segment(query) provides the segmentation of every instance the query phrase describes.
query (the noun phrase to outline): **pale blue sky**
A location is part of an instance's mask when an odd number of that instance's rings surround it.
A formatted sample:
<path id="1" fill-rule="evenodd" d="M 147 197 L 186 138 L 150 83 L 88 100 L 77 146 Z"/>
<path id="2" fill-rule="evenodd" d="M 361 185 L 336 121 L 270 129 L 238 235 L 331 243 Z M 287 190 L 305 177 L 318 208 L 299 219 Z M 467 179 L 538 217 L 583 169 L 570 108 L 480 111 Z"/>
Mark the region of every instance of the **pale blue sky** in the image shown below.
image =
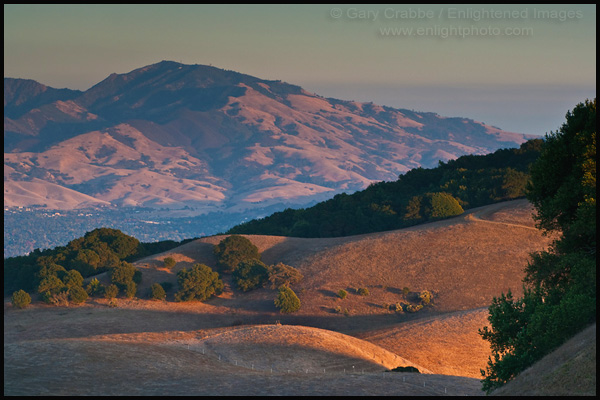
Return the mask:
<path id="1" fill-rule="evenodd" d="M 577 103 L 596 95 L 596 5 L 588 5 L 217 5 L 4 5 L 4 76 L 33 79 L 53 87 L 85 90 L 114 72 L 124 73 L 165 59 L 191 64 L 210 64 L 267 79 L 280 79 L 327 97 L 373 102 L 394 107 L 436 112 L 442 115 L 468 117 L 512 131 L 535 134 L 556 130 L 564 120 L 564 114 Z"/>

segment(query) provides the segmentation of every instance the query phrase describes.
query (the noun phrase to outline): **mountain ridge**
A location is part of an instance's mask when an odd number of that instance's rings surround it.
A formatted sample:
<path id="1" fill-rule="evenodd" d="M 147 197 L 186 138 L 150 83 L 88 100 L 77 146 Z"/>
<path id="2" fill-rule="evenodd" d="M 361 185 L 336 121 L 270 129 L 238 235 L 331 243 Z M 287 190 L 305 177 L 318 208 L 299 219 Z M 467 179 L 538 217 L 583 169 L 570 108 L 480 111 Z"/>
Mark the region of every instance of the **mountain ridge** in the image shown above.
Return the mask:
<path id="1" fill-rule="evenodd" d="M 122 74 L 112 74 L 84 92 L 51 88 L 33 81 L 5 78 L 4 150 L 5 154 L 5 206 L 44 205 L 48 208 L 81 208 L 85 204 L 75 200 L 59 206 L 52 196 L 27 198 L 16 194 L 23 182 L 39 179 L 114 205 L 178 208 L 189 206 L 205 212 L 261 207 L 281 203 L 304 204 L 342 192 L 360 190 L 375 182 L 396 179 L 398 175 L 416 167 L 427 167 L 466 154 L 484 154 L 502 147 L 516 147 L 527 139 L 527 135 L 508 132 L 466 118 L 442 117 L 435 113 L 396 109 L 379 105 L 326 98 L 306 91 L 299 86 L 275 80 L 268 80 L 204 65 L 186 65 L 170 61 L 163 61 Z M 219 194 L 206 194 L 207 182 Z"/>

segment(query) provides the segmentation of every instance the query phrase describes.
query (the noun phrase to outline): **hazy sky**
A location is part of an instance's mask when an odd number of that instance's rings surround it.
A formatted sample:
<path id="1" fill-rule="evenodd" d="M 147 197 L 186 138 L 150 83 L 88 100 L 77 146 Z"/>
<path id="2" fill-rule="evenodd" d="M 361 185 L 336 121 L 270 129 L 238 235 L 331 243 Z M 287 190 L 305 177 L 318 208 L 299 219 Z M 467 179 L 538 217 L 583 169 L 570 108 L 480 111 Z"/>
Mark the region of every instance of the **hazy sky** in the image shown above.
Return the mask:
<path id="1" fill-rule="evenodd" d="M 123 73 L 164 60 L 195 64 L 209 64 L 267 79 L 281 79 L 326 97 L 363 101 L 394 107 L 436 112 L 442 115 L 467 117 L 516 132 L 542 134 L 561 126 L 566 112 L 579 102 L 596 96 L 596 5 L 205 5 L 4 5 L 4 77 L 33 79 L 48 86 L 85 90 L 114 72 Z"/>

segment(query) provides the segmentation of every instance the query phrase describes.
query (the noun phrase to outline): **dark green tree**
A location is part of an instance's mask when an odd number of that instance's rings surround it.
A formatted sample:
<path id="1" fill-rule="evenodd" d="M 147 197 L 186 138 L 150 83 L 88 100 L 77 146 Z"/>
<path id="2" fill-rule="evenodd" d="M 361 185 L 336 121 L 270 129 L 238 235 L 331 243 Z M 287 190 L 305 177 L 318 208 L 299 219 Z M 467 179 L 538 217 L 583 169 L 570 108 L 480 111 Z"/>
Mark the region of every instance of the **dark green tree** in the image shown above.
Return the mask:
<path id="1" fill-rule="evenodd" d="M 22 309 L 27 307 L 31 302 L 31 298 L 29 294 L 23 290 L 19 290 L 15 292 L 14 292 L 11 298 L 12 305 L 17 308 Z"/>
<path id="2" fill-rule="evenodd" d="M 278 289 L 278 294 L 274 301 L 275 306 L 279 309 L 281 313 L 292 313 L 299 310 L 301 306 L 300 300 L 292 289 L 286 286 L 283 286 Z"/>
<path id="3" fill-rule="evenodd" d="M 123 261 L 119 263 L 119 265 L 113 268 L 109 271 L 109 275 L 112 283 L 116 284 L 118 286 L 123 289 L 127 286 L 129 282 L 133 282 L 134 274 L 135 276 L 136 269 L 133 265 L 127 262 Z"/>
<path id="4" fill-rule="evenodd" d="M 108 299 L 113 299 L 118 296 L 119 290 L 118 286 L 114 284 L 109 284 L 104 290 L 104 297 Z"/>
<path id="5" fill-rule="evenodd" d="M 92 278 L 88 284 L 85 289 L 89 296 L 98 296 L 103 294 L 104 292 L 104 287 L 96 277 Z"/>
<path id="6" fill-rule="evenodd" d="M 94 251 L 89 249 L 80 249 L 75 255 L 75 256 L 70 262 L 70 267 L 80 272 L 82 276 L 89 276 L 93 274 L 99 266 L 100 262 L 100 258 L 98 254 Z"/>
<path id="7" fill-rule="evenodd" d="M 43 278 L 40 282 L 38 289 L 38 293 L 43 294 L 55 294 L 61 291 L 64 287 L 64 283 L 55 275 L 50 275 Z"/>
<path id="8" fill-rule="evenodd" d="M 479 330 L 482 337 L 490 342 L 492 353 L 485 371 L 481 371 L 484 377 L 483 388 L 488 392 L 504 384 L 589 324 L 595 321 L 596 309 L 596 99 L 578 105 L 566 115 L 566 122 L 557 132 L 546 135 L 541 154 L 531 168 L 531 180 L 528 186 L 527 197 L 534 205 L 538 227 L 547 232 L 556 232 L 561 236 L 553 242 L 549 250 L 533 254 L 525 270 L 525 293 L 522 299 L 513 299 L 510 293 L 494 299 L 489 311 L 490 330 L 487 326 Z"/>
<path id="9" fill-rule="evenodd" d="M 164 300 L 166 297 L 166 293 L 162 286 L 158 283 L 151 284 L 149 296 L 151 299 L 158 300 Z"/>
<path id="10" fill-rule="evenodd" d="M 242 291 L 247 291 L 258 288 L 263 287 L 269 278 L 269 268 L 259 260 L 255 259 L 250 259 L 241 261 L 233 272 L 232 277 L 238 289 Z"/>
<path id="11" fill-rule="evenodd" d="M 140 244 L 139 240 L 133 237 L 126 235 L 119 230 L 108 228 L 99 228 L 87 233 L 84 237 L 84 245 L 91 243 L 105 243 L 109 250 L 115 254 L 120 260 L 136 253 Z"/>
<path id="12" fill-rule="evenodd" d="M 65 286 L 69 289 L 73 288 L 74 287 L 80 287 L 84 284 L 83 283 L 84 280 L 82 276 L 78 271 L 73 269 L 74 270 L 70 270 L 63 276 L 62 280 Z"/>
<path id="13" fill-rule="evenodd" d="M 132 280 L 128 282 L 125 287 L 125 296 L 128 298 L 134 298 L 137 292 L 137 284 Z"/>
<path id="14" fill-rule="evenodd" d="M 217 265 L 221 268 L 224 273 L 232 273 L 237 267 L 240 262 L 246 260 L 255 259 L 260 260 L 260 254 L 257 247 L 248 239 L 239 235 L 231 235 L 223 240 L 214 247 L 214 252 L 217 257 Z"/>
<path id="15" fill-rule="evenodd" d="M 164 267 L 168 269 L 172 269 L 176 264 L 176 262 L 174 258 L 172 257 L 167 257 L 163 260 L 164 266 Z"/>
<path id="16" fill-rule="evenodd" d="M 74 286 L 70 288 L 69 289 L 69 299 L 72 303 L 76 304 L 80 304 L 84 302 L 88 299 L 88 294 L 83 287 L 79 286 Z"/>
<path id="17" fill-rule="evenodd" d="M 175 295 L 175 301 L 185 301 L 198 300 L 203 301 L 208 299 L 212 296 L 221 294 L 224 286 L 222 281 L 219 277 L 219 273 L 215 272 L 209 267 L 203 264 L 194 264 L 191 269 L 184 268 L 177 273 L 177 278 L 179 290 Z"/>

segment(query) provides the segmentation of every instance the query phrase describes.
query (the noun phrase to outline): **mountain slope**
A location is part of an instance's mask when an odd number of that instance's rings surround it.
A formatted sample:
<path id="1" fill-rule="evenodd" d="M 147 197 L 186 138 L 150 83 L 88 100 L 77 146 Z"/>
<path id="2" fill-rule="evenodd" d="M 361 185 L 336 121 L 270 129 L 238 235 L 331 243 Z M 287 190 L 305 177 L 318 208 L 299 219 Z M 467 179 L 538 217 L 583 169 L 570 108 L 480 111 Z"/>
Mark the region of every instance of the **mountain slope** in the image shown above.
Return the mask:
<path id="1" fill-rule="evenodd" d="M 434 114 L 324 98 L 287 83 L 267 80 L 212 67 L 164 61 L 123 74 L 113 74 L 84 92 L 52 89 L 34 82 L 5 78 L 5 115 L 4 122 L 5 182 L 11 183 L 5 190 L 5 203 L 18 205 L 57 204 L 52 198 L 24 197 L 15 192 L 13 183 L 30 181 L 35 178 L 93 197 L 100 203 L 169 207 L 195 206 L 204 210 L 246 208 L 285 202 L 302 204 L 331 197 L 337 192 L 363 189 L 373 182 L 396 179 L 399 174 L 420 166 L 429 167 L 464 154 L 484 154 L 502 147 L 515 147 L 525 141 L 525 135 L 507 132 L 466 118 L 447 118 Z M 75 208 L 88 204 L 73 197 L 64 208 Z"/>

